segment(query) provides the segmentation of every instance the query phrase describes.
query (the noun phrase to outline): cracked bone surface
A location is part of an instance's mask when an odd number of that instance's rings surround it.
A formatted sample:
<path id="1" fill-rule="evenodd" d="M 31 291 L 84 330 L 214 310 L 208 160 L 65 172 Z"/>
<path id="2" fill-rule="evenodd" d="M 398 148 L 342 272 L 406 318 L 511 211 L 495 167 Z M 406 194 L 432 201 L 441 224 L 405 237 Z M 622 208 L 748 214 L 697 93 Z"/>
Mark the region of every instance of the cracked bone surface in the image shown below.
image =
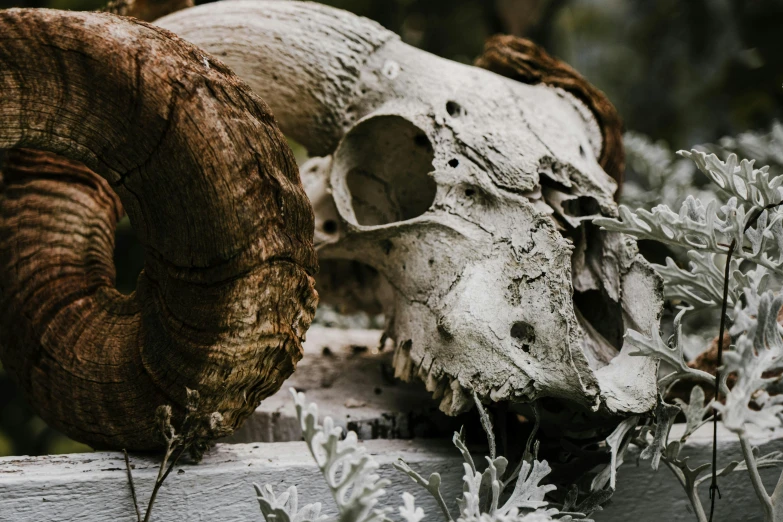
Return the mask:
<path id="1" fill-rule="evenodd" d="M 590 224 L 591 217 L 616 215 L 615 182 L 599 166 L 602 132 L 589 108 L 568 92 L 544 84 L 526 85 L 475 67 L 452 62 L 411 47 L 373 21 L 314 3 L 239 0 L 214 3 L 175 13 L 155 22 L 222 59 L 270 104 L 284 132 L 306 146 L 313 158 L 301 168 L 301 176 L 316 213 L 316 241 L 321 265 L 320 292 L 326 302 L 364 293 L 361 306 L 377 301 L 387 314 L 387 333 L 395 342 L 395 371 L 403 380 L 419 375 L 447 413 L 455 414 L 472 406 L 471 389 L 484 400 L 521 402 L 547 396 L 568 399 L 586 408 L 611 413 L 643 412 L 654 406 L 656 364 L 650 359 L 630 356 L 622 341 L 626 327 L 649 333 L 656 326 L 662 303 L 661 282 L 627 237 L 601 231 Z"/>

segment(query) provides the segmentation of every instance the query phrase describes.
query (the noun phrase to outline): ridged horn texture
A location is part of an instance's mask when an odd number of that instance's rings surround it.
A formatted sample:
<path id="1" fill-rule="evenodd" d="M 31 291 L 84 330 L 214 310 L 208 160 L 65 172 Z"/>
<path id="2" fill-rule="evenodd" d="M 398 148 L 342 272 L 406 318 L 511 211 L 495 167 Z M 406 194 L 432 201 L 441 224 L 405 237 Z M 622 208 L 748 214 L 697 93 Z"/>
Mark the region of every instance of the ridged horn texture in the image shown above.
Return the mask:
<path id="1" fill-rule="evenodd" d="M 301 342 L 318 301 L 311 276 L 318 267 L 312 244 L 313 214 L 299 180 L 296 163 L 267 106 L 222 64 L 169 32 L 138 21 L 108 14 L 13 9 L 0 12 L 0 149 L 27 148 L 57 153 L 70 161 L 38 152 L 10 151 L 0 183 L 0 358 L 44 420 L 74 438 L 98 448 L 154 449 L 161 445 L 154 418 L 157 405 L 168 404 L 181 416 L 186 400 L 186 387 L 200 391 L 202 413 L 221 412 L 228 426 L 236 428 L 263 398 L 278 390 L 302 355 Z M 113 234 L 121 209 L 115 191 L 146 250 L 146 264 L 133 295 L 124 297 L 114 289 Z"/>
<path id="2" fill-rule="evenodd" d="M 602 145 L 599 162 L 602 167 L 621 187 L 625 168 L 625 157 L 622 139 L 622 122 L 615 108 L 603 92 L 592 85 L 568 64 L 552 57 L 545 50 L 529 40 L 509 35 L 496 35 L 487 40 L 483 54 L 476 60 L 475 65 L 512 79 L 529 84 L 543 84 L 561 88 L 570 93 L 583 102 L 594 114 L 602 133 Z"/>

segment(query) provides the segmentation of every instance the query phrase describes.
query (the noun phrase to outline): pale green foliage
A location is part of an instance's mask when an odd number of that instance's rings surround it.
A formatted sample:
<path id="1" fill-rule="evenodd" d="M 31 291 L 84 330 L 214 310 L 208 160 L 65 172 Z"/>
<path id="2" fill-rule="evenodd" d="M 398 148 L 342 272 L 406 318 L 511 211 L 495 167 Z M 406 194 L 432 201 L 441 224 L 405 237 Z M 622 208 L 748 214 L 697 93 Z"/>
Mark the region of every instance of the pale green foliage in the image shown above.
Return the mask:
<path id="1" fill-rule="evenodd" d="M 663 389 L 677 380 L 689 378 L 706 382 L 713 382 L 714 378 L 708 373 L 689 367 L 684 355 L 685 349 L 682 343 L 682 318 L 689 309 L 682 309 L 674 319 L 674 334 L 669 342 L 664 341 L 659 330 L 654 330 L 651 337 L 629 328 L 626 334 L 625 341 L 631 349 L 630 355 L 648 357 L 665 362 L 671 371 L 658 380 L 660 385 Z"/>
<path id="2" fill-rule="evenodd" d="M 593 480 L 591 486 L 591 491 L 602 491 L 608 483 L 611 491 L 614 491 L 616 484 L 616 472 L 618 467 L 622 464 L 624 453 L 631 439 L 627 435 L 638 423 L 640 417 L 632 416 L 621 422 L 609 437 L 607 437 L 606 442 L 610 449 L 610 462 Z"/>
<path id="3" fill-rule="evenodd" d="M 552 471 L 546 461 L 521 461 L 520 467 L 503 480 L 509 462 L 503 457 L 491 458 L 486 456 L 487 468 L 482 472 L 477 469 L 461 435 L 456 432 L 452 441 L 464 457 L 463 496 L 457 500 L 458 514 L 457 522 L 532 522 L 553 520 L 553 516 L 558 516 L 557 520 L 570 521 L 577 518 L 588 522 L 581 513 L 562 514 L 555 508 L 546 509 L 548 503 L 543 499 L 547 493 L 555 489 L 554 485 L 540 485 L 541 480 Z M 419 474 L 410 468 L 403 460 L 394 466 L 407 474 L 436 498 L 444 513 L 444 518 L 449 521 L 453 520 L 440 492 L 439 487 L 441 480 L 440 473 L 432 473 L 427 481 Z M 507 499 L 501 503 L 501 496 L 506 488 L 513 482 L 514 487 Z"/>
<path id="4" fill-rule="evenodd" d="M 379 464 L 358 445 L 355 432 L 349 431 L 344 440 L 340 440 L 343 428 L 335 427 L 330 417 L 325 417 L 323 426 L 319 425 L 316 404 L 306 404 L 304 394 L 291 390 L 294 397 L 296 410 L 305 441 L 331 492 L 339 512 L 335 520 L 342 522 L 382 522 L 387 520 L 388 509 L 374 509 L 379 499 L 385 493 L 383 489 L 389 482 L 375 474 Z M 300 522 L 329 519 L 320 515 L 321 504 L 307 505 L 298 513 L 296 488 L 292 487 L 285 493 L 276 498 L 270 485 L 262 487 L 255 485 L 265 522 Z"/>
<path id="5" fill-rule="evenodd" d="M 733 350 L 724 354 L 725 374 L 734 373 L 738 376 L 736 382 L 726 398 L 725 404 L 716 403 L 715 407 L 721 412 L 724 425 L 729 429 L 738 433 L 743 433 L 747 424 L 754 424 L 762 428 L 773 428 L 780 425 L 780 415 L 783 410 L 783 396 L 770 397 L 764 389 L 765 385 L 774 379 L 763 378 L 763 374 L 783 366 L 783 340 L 777 320 L 777 313 L 783 305 L 783 295 L 774 296 L 770 291 L 761 296 L 753 316 L 741 307 L 735 315 L 735 323 L 732 332 L 741 332 Z M 756 405 L 756 409 L 749 408 L 751 401 Z"/>
<path id="6" fill-rule="evenodd" d="M 754 169 L 752 161 L 739 161 L 732 153 L 725 162 L 713 155 L 694 150 L 680 153 L 689 159 L 730 197 L 722 206 L 715 199 L 705 206 L 701 201 L 689 196 L 685 200 L 677 214 L 663 204 L 648 211 L 640 208 L 635 212 L 621 205 L 619 219 L 603 218 L 595 219 L 595 223 L 607 229 L 626 233 L 641 239 L 649 239 L 689 249 L 690 266 L 688 270 L 681 269 L 670 259 L 665 266 L 655 266 L 667 281 L 667 297 L 681 299 L 692 306 L 703 307 L 717 306 L 722 300 L 723 269 L 719 265 L 717 256 L 725 255 L 732 241 L 738 246 L 734 251 L 735 262 L 729 272 L 735 284 L 731 285 L 730 304 L 736 303 L 742 288 L 750 288 L 757 292 L 762 291 L 767 283 L 766 270 L 783 276 L 783 214 L 778 207 L 768 208 L 783 200 L 783 175 L 770 179 L 768 168 Z M 738 268 L 741 258 L 758 266 L 755 270 L 743 272 Z"/>
<path id="7" fill-rule="evenodd" d="M 783 173 L 783 125 L 777 121 L 772 124 L 769 133 L 755 132 L 746 132 L 734 137 L 723 137 L 717 145 L 709 145 L 705 147 L 721 156 L 732 152 L 741 157 L 753 158 L 763 164 L 770 166 L 770 170 L 776 173 Z"/>
<path id="8" fill-rule="evenodd" d="M 649 239 L 706 253 L 726 254 L 728 244 L 734 241 L 743 247 L 735 250 L 735 255 L 783 275 L 783 234 L 782 215 L 777 211 L 762 210 L 755 226 L 751 226 L 743 233 L 746 224 L 757 217 L 753 211 L 748 212 L 744 204 L 739 204 L 737 198 L 732 197 L 725 205 L 720 206 L 713 200 L 706 207 L 698 200 L 688 196 L 677 214 L 663 204 L 648 211 L 639 208 L 635 213 L 623 205 L 619 208 L 620 219 L 598 218 L 595 223 L 608 230 L 623 232 L 641 239 Z"/>
<path id="9" fill-rule="evenodd" d="M 655 270 L 666 280 L 665 293 L 667 299 L 686 302 L 695 307 L 702 308 L 720 307 L 722 299 L 724 269 L 720 266 L 725 259 L 725 255 L 713 253 L 704 254 L 697 251 L 688 251 L 687 256 L 690 261 L 688 270 L 681 268 L 670 258 L 666 258 L 666 265 L 655 265 Z M 739 301 L 741 289 L 751 288 L 757 291 L 763 291 L 767 286 L 769 278 L 768 272 L 763 266 L 744 272 L 740 271 L 740 260 L 733 258 L 731 262 L 730 273 L 731 281 L 728 294 L 728 304 L 731 308 Z"/>
<path id="10" fill-rule="evenodd" d="M 703 389 L 697 385 L 691 389 L 689 400 L 687 403 L 681 399 L 675 397 L 675 402 L 680 408 L 686 418 L 686 428 L 680 440 L 683 441 L 700 427 L 708 422 L 707 415 L 712 408 L 710 403 L 705 403 L 705 395 Z"/>
<path id="11" fill-rule="evenodd" d="M 692 162 L 676 156 L 664 142 L 653 142 L 645 135 L 627 131 L 623 137 L 627 165 L 637 175 L 624 182 L 620 202 L 633 207 L 649 208 L 661 203 L 674 207 L 679 206 L 689 194 L 694 195 L 694 181 L 697 170 Z M 698 199 L 711 196 L 711 192 L 705 191 L 696 195 Z"/>
<path id="12" fill-rule="evenodd" d="M 715 154 L 708 154 L 694 149 L 690 151 L 681 151 L 677 152 L 683 157 L 691 159 L 702 172 L 715 184 L 721 189 L 744 204 L 749 212 L 756 208 L 760 209 L 768 205 L 779 203 L 783 197 L 783 176 L 776 176 L 770 180 L 769 166 L 765 166 L 759 169 L 753 169 L 754 161 L 745 159 L 739 161 L 736 154 L 729 154 L 725 162 L 720 160 Z"/>
<path id="13" fill-rule="evenodd" d="M 407 522 L 419 522 L 424 519 L 425 515 L 422 509 L 415 507 L 415 498 L 409 493 L 405 492 L 402 496 L 404 505 L 399 508 L 400 515 Z"/>
<path id="14" fill-rule="evenodd" d="M 761 457 L 751 448 L 745 433 L 750 424 L 763 428 L 780 427 L 783 414 L 783 396 L 770 396 L 765 388 L 778 378 L 764 378 L 772 371 L 783 367 L 783 331 L 776 318 L 783 304 L 783 297 L 770 290 L 770 274 L 783 275 L 783 214 L 779 206 L 783 198 L 783 176 L 771 177 L 768 166 L 754 170 L 752 161 L 740 160 L 732 153 L 724 162 L 713 154 L 693 150 L 680 155 L 691 160 L 728 199 L 724 205 L 714 200 L 705 206 L 696 198 L 687 196 L 676 214 L 665 205 L 633 211 L 621 205 L 619 219 L 598 219 L 594 222 L 607 229 L 684 248 L 690 261 L 688 269 L 680 268 L 670 257 L 664 266 L 655 267 L 665 279 L 667 297 L 687 305 L 676 315 L 672 339 L 664 340 L 658 330 L 647 335 L 629 329 L 625 340 L 631 348 L 631 355 L 646 356 L 662 361 L 668 370 L 658 381 L 664 396 L 671 385 L 682 379 L 696 380 L 714 387 L 715 377 L 687 365 L 682 327 L 683 316 L 695 308 L 707 309 L 722 306 L 725 272 L 728 276 L 727 304 L 733 319 L 729 332 L 735 340 L 733 348 L 725 350 L 720 387 L 725 403 L 715 401 L 705 405 L 704 391 L 698 385 L 692 389 L 689 403 L 678 399 L 676 405 L 668 404 L 661 398 L 654 414 L 654 424 L 638 429 L 633 441 L 642 448 L 641 458 L 651 458 L 654 469 L 661 461 L 669 467 L 686 491 L 699 521 L 707 521 L 698 493 L 698 486 L 709 477 L 709 462 L 691 468 L 687 458 L 680 458 L 680 449 L 686 438 L 705 422 L 705 417 L 711 409 L 718 410 L 725 426 L 739 436 L 745 463 L 733 462 L 716 473 L 720 477 L 738 469 L 748 469 L 755 490 L 769 521 L 776 501 L 783 496 L 783 491 L 768 495 L 758 475 L 758 468 L 780 464 L 781 454 L 772 454 Z M 672 421 L 681 410 L 685 414 L 687 424 L 680 440 L 668 442 Z M 731 390 L 726 384 L 726 377 L 732 373 L 737 377 Z M 783 152 L 783 129 L 776 127 L 777 137 Z M 725 265 L 729 251 L 733 255 L 727 270 Z"/>
<path id="15" fill-rule="evenodd" d="M 304 394 L 292 390 L 304 439 L 328 485 L 338 508 L 338 514 L 333 517 L 321 515 L 321 503 L 309 504 L 298 510 L 298 494 L 295 485 L 277 497 L 270 485 L 260 486 L 254 485 L 262 514 L 266 522 L 313 522 L 326 520 L 340 522 L 391 522 L 391 509 L 375 509 L 389 481 L 379 478 L 376 472 L 378 464 L 358 443 L 355 433 L 349 431 L 344 440 L 340 440 L 341 428 L 335 427 L 329 417 L 325 417 L 323 426 L 318 424 L 316 404 L 306 404 Z M 509 463 L 504 457 L 486 458 L 488 466 L 483 472 L 477 469 L 461 435 L 456 432 L 452 441 L 464 457 L 463 496 L 457 500 L 458 516 L 456 522 L 547 522 L 555 520 L 566 522 L 577 520 L 589 522 L 581 512 L 563 512 L 549 506 L 544 496 L 556 486 L 539 484 L 552 471 L 545 461 L 522 461 L 515 471 L 504 478 Z M 401 460 L 395 466 L 421 485 L 436 498 L 446 521 L 454 522 L 440 491 L 441 476 L 438 472 L 425 479 Z M 426 517 L 424 511 L 415 505 L 415 497 L 404 492 L 398 512 L 404 522 L 422 522 Z M 579 507 L 591 512 L 600 509 L 599 504 L 608 500 L 608 494 L 602 491 L 590 496 Z M 513 482 L 513 489 L 501 502 L 501 495 Z M 577 498 L 575 490 L 571 502 L 563 507 L 570 509 Z"/>
<path id="16" fill-rule="evenodd" d="M 313 522 L 327 520 L 328 517 L 320 514 L 321 508 L 321 504 L 317 503 L 306 505 L 300 511 L 298 508 L 298 494 L 295 486 L 289 487 L 287 491 L 278 496 L 275 495 L 271 486 L 267 484 L 262 488 L 254 483 L 254 485 L 261 511 L 264 517 L 267 522 Z"/>
<path id="17" fill-rule="evenodd" d="M 631 208 L 649 208 L 658 204 L 665 204 L 672 208 L 679 207 L 688 195 L 704 201 L 712 200 L 719 189 L 709 184 L 699 187 L 698 170 L 693 162 L 674 154 L 664 142 L 654 142 L 644 135 L 628 131 L 623 138 L 626 154 L 626 163 L 634 174 L 625 180 L 620 201 Z M 733 152 L 740 157 L 753 158 L 760 163 L 769 166 L 772 174 L 783 174 L 783 125 L 776 121 L 768 132 L 747 132 L 734 137 L 724 137 L 716 144 L 706 144 L 697 148 L 716 154 L 719 157 L 726 157 Z"/>

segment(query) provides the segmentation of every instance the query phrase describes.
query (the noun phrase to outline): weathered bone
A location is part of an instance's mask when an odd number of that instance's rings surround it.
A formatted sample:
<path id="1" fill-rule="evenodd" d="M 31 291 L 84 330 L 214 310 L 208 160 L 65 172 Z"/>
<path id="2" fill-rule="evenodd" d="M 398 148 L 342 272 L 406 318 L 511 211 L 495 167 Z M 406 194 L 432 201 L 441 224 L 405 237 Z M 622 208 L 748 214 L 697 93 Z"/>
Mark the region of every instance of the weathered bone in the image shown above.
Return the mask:
<path id="1" fill-rule="evenodd" d="M 597 163 L 603 148 L 601 127 L 591 109 L 571 93 L 545 85 L 526 85 L 477 68 L 441 59 L 407 45 L 375 23 L 338 10 L 310 3 L 242 0 L 215 3 L 176 13 L 156 22 L 223 59 L 270 103 L 283 129 L 319 157 L 301 169 L 317 214 L 319 258 L 328 270 L 330 260 L 351 260 L 369 265 L 392 292 L 382 301 L 388 318 L 387 333 L 397 341 L 395 364 L 397 375 L 406 379 L 418 374 L 450 414 L 471 406 L 470 389 L 485 399 L 522 401 L 544 396 L 563 397 L 590 408 L 614 412 L 644 412 L 654 405 L 656 364 L 650 360 L 630 357 L 621 346 L 626 326 L 649 332 L 656 326 L 662 301 L 660 282 L 629 239 L 600 231 L 588 223 L 596 215 L 615 215 L 615 183 Z"/>

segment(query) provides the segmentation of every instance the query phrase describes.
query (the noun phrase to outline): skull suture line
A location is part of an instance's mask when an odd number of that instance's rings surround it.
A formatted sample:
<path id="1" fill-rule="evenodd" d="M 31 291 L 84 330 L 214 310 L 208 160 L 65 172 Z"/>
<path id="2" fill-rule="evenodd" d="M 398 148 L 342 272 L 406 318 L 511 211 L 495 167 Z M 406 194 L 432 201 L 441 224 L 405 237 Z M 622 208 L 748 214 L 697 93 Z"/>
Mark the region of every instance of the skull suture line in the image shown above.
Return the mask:
<path id="1" fill-rule="evenodd" d="M 617 185 L 597 164 L 602 146 L 601 129 L 588 107 L 568 92 L 545 85 L 526 85 L 475 67 L 451 62 L 410 47 L 373 22 L 329 7 L 296 2 L 234 1 L 205 5 L 166 17 L 157 22 L 224 60 L 270 104 L 284 130 L 318 156 L 302 168 L 302 177 L 316 212 L 316 238 L 323 279 L 345 286 L 353 285 L 358 274 L 335 272 L 341 261 L 358 261 L 378 272 L 377 290 L 388 319 L 387 334 L 396 341 L 395 372 L 404 379 L 419 375 L 447 413 L 455 414 L 471 407 L 470 389 L 486 400 L 526 401 L 543 396 L 561 397 L 596 410 L 621 413 L 647 411 L 655 404 L 655 362 L 630 356 L 622 346 L 625 327 L 648 332 L 656 325 L 662 302 L 661 284 L 630 239 L 600 231 L 588 223 L 592 216 L 617 214 L 613 196 Z M 322 299 L 330 301 L 330 288 L 321 286 Z"/>

